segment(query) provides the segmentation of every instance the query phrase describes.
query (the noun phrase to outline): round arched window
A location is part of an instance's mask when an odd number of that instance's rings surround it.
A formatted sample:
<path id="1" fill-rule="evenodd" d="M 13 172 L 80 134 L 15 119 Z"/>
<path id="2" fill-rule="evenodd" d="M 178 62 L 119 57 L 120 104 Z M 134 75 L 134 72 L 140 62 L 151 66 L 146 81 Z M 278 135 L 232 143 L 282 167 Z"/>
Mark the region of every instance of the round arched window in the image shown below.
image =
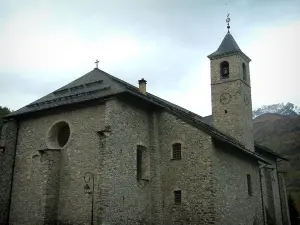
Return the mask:
<path id="1" fill-rule="evenodd" d="M 70 137 L 70 128 L 67 122 L 61 121 L 63 122 L 59 122 L 54 125 L 53 126 L 50 130 L 49 135 L 49 140 L 51 147 L 56 148 L 60 148 L 64 147 L 67 143 Z"/>
<path id="2" fill-rule="evenodd" d="M 227 61 L 223 61 L 220 65 L 220 74 L 222 78 L 228 78 L 229 76 L 229 63 Z"/>

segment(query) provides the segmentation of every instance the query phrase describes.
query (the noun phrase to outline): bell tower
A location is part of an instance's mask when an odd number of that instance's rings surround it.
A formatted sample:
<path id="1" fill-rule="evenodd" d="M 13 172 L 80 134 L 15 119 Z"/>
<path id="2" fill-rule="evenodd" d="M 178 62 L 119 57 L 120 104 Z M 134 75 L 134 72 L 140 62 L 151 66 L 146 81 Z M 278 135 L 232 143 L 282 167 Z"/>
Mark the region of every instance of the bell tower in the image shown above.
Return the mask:
<path id="1" fill-rule="evenodd" d="M 245 54 L 241 50 L 229 31 L 230 27 L 229 25 L 230 19 L 228 14 L 226 22 L 228 31 L 218 49 L 207 57 L 210 59 L 211 71 L 211 91 L 212 111 L 213 125 L 218 129 L 240 141 L 249 150 L 254 151 L 253 125 L 252 122 L 252 109 L 251 92 L 249 66 L 251 59 Z"/>

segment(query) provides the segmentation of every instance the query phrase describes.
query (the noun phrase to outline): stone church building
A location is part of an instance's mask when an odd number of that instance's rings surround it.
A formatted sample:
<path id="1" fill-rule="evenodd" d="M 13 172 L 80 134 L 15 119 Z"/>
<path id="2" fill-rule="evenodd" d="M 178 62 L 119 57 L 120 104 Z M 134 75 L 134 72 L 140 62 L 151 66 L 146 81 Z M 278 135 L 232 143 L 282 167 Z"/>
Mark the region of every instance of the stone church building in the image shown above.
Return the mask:
<path id="1" fill-rule="evenodd" d="M 284 180 L 277 168 L 278 162 L 287 159 L 254 141 L 253 134 L 251 91 L 249 65 L 251 60 L 239 47 L 229 30 L 218 49 L 208 56 L 211 63 L 211 84 L 212 116 L 202 117 L 165 100 L 146 92 L 146 80 L 140 79 L 138 88 L 97 68 L 63 87 L 20 109 L 5 117 L 0 144 L 0 224 L 29 225 L 80 224 L 115 225 L 123 224 L 136 225 L 207 225 L 260 225 L 267 224 L 290 225 Z"/>

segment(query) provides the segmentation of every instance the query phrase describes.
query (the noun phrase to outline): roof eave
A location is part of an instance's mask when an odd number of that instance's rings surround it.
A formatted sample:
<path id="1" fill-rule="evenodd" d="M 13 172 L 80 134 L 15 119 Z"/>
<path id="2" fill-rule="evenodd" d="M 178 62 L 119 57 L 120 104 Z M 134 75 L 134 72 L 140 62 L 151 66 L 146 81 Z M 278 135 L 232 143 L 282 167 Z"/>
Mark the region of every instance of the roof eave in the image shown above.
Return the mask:
<path id="1" fill-rule="evenodd" d="M 227 143 L 242 150 L 242 152 L 260 161 L 265 163 L 270 164 L 268 161 L 261 157 L 257 154 L 248 150 L 247 149 L 232 142 L 213 133 L 213 131 L 210 132 L 209 129 L 210 127 L 212 130 L 212 127 L 204 123 L 202 123 L 201 131 L 202 130 L 207 133 L 212 137 L 219 140 Z M 195 119 L 189 118 L 177 112 L 172 111 L 172 110 L 160 103 L 156 101 L 149 99 L 147 95 L 137 93 L 133 91 L 129 90 L 127 90 L 127 92 L 143 99 L 156 105 L 164 108 L 169 111 L 173 114 L 182 118 L 184 117 L 185 120 L 188 120 L 189 124 L 199 129 L 200 125 L 201 121 L 195 121 Z M 199 125 L 199 126 L 196 126 L 196 124 Z"/>
<path id="2" fill-rule="evenodd" d="M 273 151 L 267 147 L 260 144 L 256 142 L 255 143 L 255 148 L 257 148 L 263 151 L 263 152 L 273 156 L 276 158 L 279 158 L 286 161 L 288 161 L 290 160 L 284 157 L 284 156 Z"/>
<path id="3" fill-rule="evenodd" d="M 12 113 L 3 117 L 3 120 L 6 121 L 14 119 L 19 120 L 33 116 L 39 114 L 37 115 L 42 115 L 46 114 L 49 110 L 63 109 L 66 107 L 74 106 L 79 105 L 84 105 L 88 102 L 102 101 L 103 100 L 104 101 L 112 97 L 120 94 L 124 92 L 116 92 L 118 93 L 114 93 L 87 100 L 83 100 L 69 103 L 66 103 L 61 105 L 53 106 L 46 108 L 44 108 L 33 111 L 24 112 L 16 114 L 12 114 Z"/>
<path id="4" fill-rule="evenodd" d="M 251 62 L 251 60 L 246 54 L 241 51 L 233 51 L 222 53 L 218 53 L 217 51 L 207 56 L 210 60 L 218 59 L 221 58 L 230 56 L 238 54 L 242 56 L 247 62 Z"/>

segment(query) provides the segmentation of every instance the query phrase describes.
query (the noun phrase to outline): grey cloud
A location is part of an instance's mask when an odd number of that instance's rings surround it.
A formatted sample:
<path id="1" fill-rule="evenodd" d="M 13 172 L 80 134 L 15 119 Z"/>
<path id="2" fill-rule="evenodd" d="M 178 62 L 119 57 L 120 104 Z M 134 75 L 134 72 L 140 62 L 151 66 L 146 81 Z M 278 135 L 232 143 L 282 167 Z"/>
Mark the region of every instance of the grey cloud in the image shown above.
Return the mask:
<path id="1" fill-rule="evenodd" d="M 191 67 L 195 66 L 209 54 L 216 50 L 226 32 L 226 26 L 225 22 L 227 11 L 231 12 L 233 33 L 246 33 L 258 26 L 279 22 L 300 16 L 300 2 L 295 0 L 286 1 L 274 0 L 229 0 L 227 7 L 225 1 L 213 0 L 191 0 L 187 1 L 161 0 L 116 0 L 112 1 L 90 0 L 83 1 L 57 0 L 42 3 L 37 6 L 35 1 L 29 1 L 22 3 L 18 7 L 22 8 L 22 4 L 26 4 L 30 8 L 40 7 L 49 10 L 52 16 L 50 23 L 44 28 L 50 32 L 62 32 L 67 29 L 73 29 L 76 35 L 83 37 L 88 41 L 97 39 L 108 34 L 128 33 L 146 43 L 155 40 L 158 44 L 157 48 L 152 55 L 135 59 L 128 64 L 121 64 L 109 69 L 113 74 L 133 84 L 137 84 L 137 79 L 144 77 L 155 92 L 164 89 L 167 82 L 171 82 L 173 90 L 178 88 L 180 81 Z M 29 71 L 22 73 L 16 72 L 9 74 L 2 74 L 0 69 L 0 83 L 3 84 L 1 92 L 6 93 L 17 93 L 21 95 L 25 93 L 36 96 L 38 98 L 64 85 L 63 80 L 49 82 L 42 79 L 39 74 L 27 76 Z M 51 76 L 51 72 L 43 71 L 43 77 Z M 209 74 L 199 74 L 199 76 L 209 76 Z"/>

